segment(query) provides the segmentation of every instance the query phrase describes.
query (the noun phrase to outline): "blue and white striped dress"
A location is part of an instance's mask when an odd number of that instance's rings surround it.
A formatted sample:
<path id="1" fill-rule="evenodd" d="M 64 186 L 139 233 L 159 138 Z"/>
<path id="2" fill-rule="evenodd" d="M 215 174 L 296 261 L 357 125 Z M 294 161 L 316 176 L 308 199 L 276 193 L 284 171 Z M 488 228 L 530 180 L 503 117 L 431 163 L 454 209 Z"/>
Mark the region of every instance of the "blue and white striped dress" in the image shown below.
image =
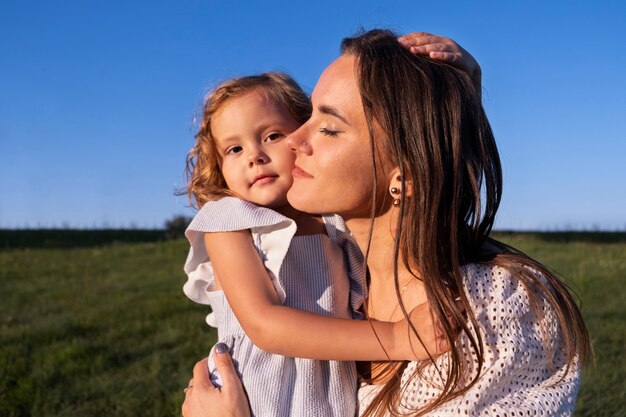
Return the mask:
<path id="1" fill-rule="evenodd" d="M 219 340 L 229 346 L 248 396 L 253 414 L 258 417 L 297 416 L 353 416 L 356 412 L 357 375 L 354 363 L 346 361 L 323 361 L 286 357 L 265 352 L 256 347 L 245 334 L 222 292 L 214 289 L 215 282 L 211 265 L 205 248 L 203 234 L 207 232 L 223 232 L 250 229 L 258 252 L 265 265 L 282 304 L 323 315 L 347 318 L 360 318 L 356 312 L 364 300 L 360 282 L 362 257 L 339 216 L 324 216 L 328 235 L 294 236 L 297 227 L 294 221 L 276 212 L 233 197 L 225 197 L 217 201 L 207 203 L 197 214 L 185 233 L 192 246 L 184 268 L 189 277 L 183 289 L 187 296 L 198 303 L 210 304 L 213 311 L 207 318 L 208 323 L 217 326 Z M 212 372 L 212 378 L 219 380 L 219 376 Z"/>

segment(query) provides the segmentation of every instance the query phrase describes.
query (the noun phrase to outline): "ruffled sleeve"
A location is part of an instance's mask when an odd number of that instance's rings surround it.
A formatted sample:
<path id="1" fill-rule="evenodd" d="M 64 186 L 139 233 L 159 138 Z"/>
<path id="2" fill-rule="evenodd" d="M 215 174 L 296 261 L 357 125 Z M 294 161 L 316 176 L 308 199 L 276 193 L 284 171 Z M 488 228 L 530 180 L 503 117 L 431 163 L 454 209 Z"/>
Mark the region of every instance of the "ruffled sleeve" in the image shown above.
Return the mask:
<path id="1" fill-rule="evenodd" d="M 365 279 L 363 267 L 364 260 L 363 255 L 354 238 L 347 228 L 343 219 L 337 215 L 324 215 L 323 218 L 329 238 L 337 243 L 342 249 L 350 283 L 350 305 L 352 312 L 353 319 L 363 319 L 363 315 L 361 309 L 367 294 L 366 293 L 367 289 L 363 279 Z"/>
<path id="2" fill-rule="evenodd" d="M 183 287 L 184 294 L 194 301 L 203 304 L 210 304 L 209 292 L 213 290 L 215 283 L 214 273 L 204 243 L 204 233 L 250 230 L 253 236 L 254 244 L 266 267 L 281 303 L 285 301 L 285 291 L 279 277 L 280 269 L 292 239 L 296 231 L 296 225 L 294 221 L 270 209 L 257 206 L 248 202 L 232 197 L 225 197 L 219 200 L 206 203 L 196 215 L 186 230 L 185 234 L 191 246 L 184 268 L 189 278 Z"/>

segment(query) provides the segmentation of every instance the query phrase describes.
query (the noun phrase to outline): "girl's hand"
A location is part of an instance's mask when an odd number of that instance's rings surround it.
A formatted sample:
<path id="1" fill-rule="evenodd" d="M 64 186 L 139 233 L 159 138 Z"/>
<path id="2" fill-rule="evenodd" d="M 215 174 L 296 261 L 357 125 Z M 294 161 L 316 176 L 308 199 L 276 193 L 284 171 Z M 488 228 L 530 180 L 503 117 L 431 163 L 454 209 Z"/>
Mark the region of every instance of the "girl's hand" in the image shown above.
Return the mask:
<path id="1" fill-rule="evenodd" d="M 227 347 L 219 344 L 214 347 L 214 360 L 216 368 L 220 375 L 222 382 L 222 389 L 215 388 L 209 378 L 207 357 L 194 365 L 193 376 L 185 393 L 185 398 L 182 408 L 183 417 L 250 417 L 250 407 L 242 384 L 236 372 Z"/>
<path id="2" fill-rule="evenodd" d="M 426 55 L 433 59 L 447 63 L 464 71 L 469 75 L 478 90 L 480 91 L 482 72 L 478 63 L 472 55 L 455 42 L 449 38 L 424 32 L 415 32 L 398 37 L 398 40 L 401 44 L 415 54 Z"/>
<path id="3" fill-rule="evenodd" d="M 424 302 L 409 312 L 409 319 L 415 331 L 418 331 L 419 339 L 408 325 L 408 322 L 404 322 L 405 328 L 405 334 L 409 334 L 412 355 L 418 360 L 427 360 L 435 357 L 450 350 L 450 346 L 439 321 L 432 310 L 429 302 Z"/>

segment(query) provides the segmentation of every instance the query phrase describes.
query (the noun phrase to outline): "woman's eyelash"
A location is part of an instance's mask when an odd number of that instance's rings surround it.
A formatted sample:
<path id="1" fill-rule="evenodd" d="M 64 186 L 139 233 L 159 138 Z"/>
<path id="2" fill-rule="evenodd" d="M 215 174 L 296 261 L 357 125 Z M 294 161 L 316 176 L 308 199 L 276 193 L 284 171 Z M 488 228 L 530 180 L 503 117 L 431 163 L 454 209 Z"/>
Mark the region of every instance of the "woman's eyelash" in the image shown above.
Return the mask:
<path id="1" fill-rule="evenodd" d="M 320 127 L 319 132 L 327 136 L 334 137 L 335 137 L 341 132 L 337 130 L 333 130 L 326 128 L 321 128 Z"/>

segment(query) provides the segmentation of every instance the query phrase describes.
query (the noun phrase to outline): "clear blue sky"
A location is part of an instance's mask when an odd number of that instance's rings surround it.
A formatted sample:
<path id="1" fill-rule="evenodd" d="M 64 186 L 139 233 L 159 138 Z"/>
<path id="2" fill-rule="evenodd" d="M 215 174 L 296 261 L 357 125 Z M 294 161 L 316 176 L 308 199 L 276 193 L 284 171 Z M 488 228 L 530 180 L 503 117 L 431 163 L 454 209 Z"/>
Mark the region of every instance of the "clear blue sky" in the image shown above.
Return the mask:
<path id="1" fill-rule="evenodd" d="M 338 55 L 339 40 L 361 28 L 388 27 L 401 32 L 421 30 L 452 37 L 476 56 L 483 69 L 484 103 L 499 143 L 505 175 L 504 197 L 497 224 L 499 228 L 528 229 L 589 228 L 626 229 L 626 7 L 623 2 L 533 1 L 448 2 L 444 1 L 255 1 L 31 1 L 5 0 L 0 3 L 0 228 L 49 226 L 104 227 L 159 227 L 174 214 L 192 214 L 184 197 L 174 197 L 173 190 L 183 185 L 184 158 L 193 141 L 193 117 L 208 87 L 224 78 L 270 70 L 288 71 L 310 92 L 322 70 Z"/>

